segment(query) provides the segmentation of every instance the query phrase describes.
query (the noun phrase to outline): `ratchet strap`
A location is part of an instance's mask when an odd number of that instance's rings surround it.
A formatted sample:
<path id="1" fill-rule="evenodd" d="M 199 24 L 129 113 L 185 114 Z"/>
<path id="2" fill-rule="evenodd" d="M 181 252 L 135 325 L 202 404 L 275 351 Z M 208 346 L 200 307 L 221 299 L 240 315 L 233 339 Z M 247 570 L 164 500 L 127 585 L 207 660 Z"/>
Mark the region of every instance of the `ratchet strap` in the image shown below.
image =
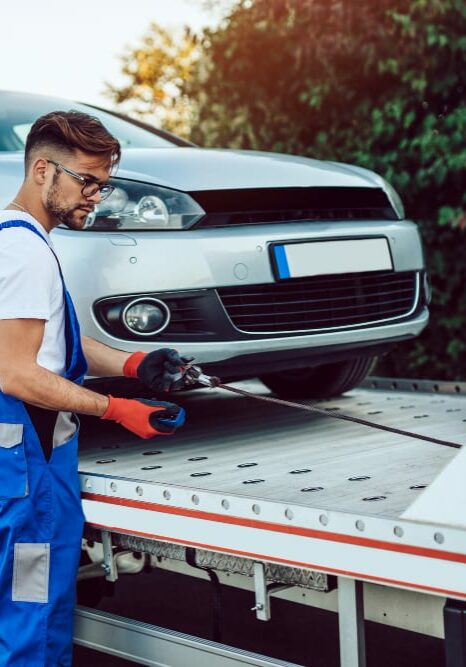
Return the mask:
<path id="1" fill-rule="evenodd" d="M 257 395 L 241 389 L 224 384 L 217 378 L 211 378 L 211 387 L 217 387 L 242 396 L 276 404 L 287 407 L 290 407 L 332 418 L 347 421 L 392 433 L 436 444 L 458 449 L 462 448 L 462 444 L 432 437 L 376 423 L 356 417 L 350 416 L 336 411 L 336 410 L 320 408 L 315 405 L 307 405 L 286 400 L 265 396 Z"/>
<path id="2" fill-rule="evenodd" d="M 221 599 L 221 587 L 218 576 L 213 569 L 205 566 L 198 565 L 196 561 L 196 550 L 191 547 L 186 547 L 185 553 L 185 557 L 187 564 L 194 568 L 205 571 L 209 577 L 212 587 L 213 599 L 212 634 L 212 640 L 219 643 L 221 642 L 221 630 L 222 626 L 221 621 L 221 614 L 222 610 Z"/>

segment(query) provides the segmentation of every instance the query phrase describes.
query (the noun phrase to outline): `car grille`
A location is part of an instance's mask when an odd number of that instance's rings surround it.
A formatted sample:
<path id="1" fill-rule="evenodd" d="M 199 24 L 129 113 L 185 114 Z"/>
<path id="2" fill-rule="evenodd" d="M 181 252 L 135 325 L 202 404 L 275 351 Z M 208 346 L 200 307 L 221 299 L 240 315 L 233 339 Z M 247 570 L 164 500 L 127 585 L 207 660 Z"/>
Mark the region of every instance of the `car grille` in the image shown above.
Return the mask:
<path id="1" fill-rule="evenodd" d="M 418 274 L 414 272 L 368 272 L 340 275 L 330 275 L 287 280 L 276 283 L 223 288 L 217 290 L 222 303 L 233 324 L 240 330 L 247 333 L 261 333 L 307 331 L 319 332 L 330 329 L 351 328 L 401 318 L 413 312 L 418 302 Z"/>
<path id="2" fill-rule="evenodd" d="M 353 188 L 331 187 L 305 187 L 301 188 L 287 188 L 208 191 L 189 193 L 202 206 L 206 213 L 194 227 L 225 227 L 234 225 L 267 224 L 302 221 L 336 220 L 340 221 L 353 220 L 391 220 L 397 217 L 386 195 L 381 189 L 358 187 Z"/>

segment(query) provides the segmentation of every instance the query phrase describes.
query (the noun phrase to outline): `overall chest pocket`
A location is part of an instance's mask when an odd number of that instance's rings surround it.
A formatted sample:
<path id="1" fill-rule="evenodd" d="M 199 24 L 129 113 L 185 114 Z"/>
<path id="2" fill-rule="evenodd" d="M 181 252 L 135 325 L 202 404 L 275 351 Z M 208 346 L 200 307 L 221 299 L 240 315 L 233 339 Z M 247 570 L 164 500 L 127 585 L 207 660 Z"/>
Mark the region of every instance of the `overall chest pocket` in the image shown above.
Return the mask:
<path id="1" fill-rule="evenodd" d="M 23 424 L 10 423 L 0 423 L 0 499 L 9 499 L 25 497 L 28 493 L 27 472 L 27 465 L 24 444 L 24 428 Z"/>

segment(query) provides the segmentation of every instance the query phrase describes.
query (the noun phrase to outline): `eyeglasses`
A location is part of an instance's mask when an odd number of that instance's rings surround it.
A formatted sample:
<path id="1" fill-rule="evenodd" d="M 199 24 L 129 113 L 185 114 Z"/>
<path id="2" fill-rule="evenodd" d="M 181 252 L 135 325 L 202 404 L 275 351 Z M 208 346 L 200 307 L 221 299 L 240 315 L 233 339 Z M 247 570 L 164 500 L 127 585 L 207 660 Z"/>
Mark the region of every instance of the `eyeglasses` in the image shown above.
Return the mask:
<path id="1" fill-rule="evenodd" d="M 46 161 L 54 165 L 58 169 L 79 181 L 83 184 L 81 191 L 82 195 L 88 198 L 93 196 L 98 192 L 100 193 L 101 201 L 107 199 L 114 190 L 114 186 L 107 184 L 100 184 L 92 179 L 88 179 L 66 167 L 57 161 L 47 159 Z"/>

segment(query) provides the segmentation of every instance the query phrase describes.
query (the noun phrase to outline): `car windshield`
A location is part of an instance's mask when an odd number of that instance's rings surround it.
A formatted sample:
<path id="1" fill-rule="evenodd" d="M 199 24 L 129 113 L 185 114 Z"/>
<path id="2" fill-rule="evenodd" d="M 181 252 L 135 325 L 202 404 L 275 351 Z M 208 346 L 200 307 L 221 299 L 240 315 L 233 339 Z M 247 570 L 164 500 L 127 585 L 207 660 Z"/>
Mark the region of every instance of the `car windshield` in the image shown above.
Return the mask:
<path id="1" fill-rule="evenodd" d="M 152 131 L 139 126 L 103 110 L 83 104 L 71 102 L 62 99 L 29 94 L 2 92 L 0 96 L 0 151 L 23 151 L 26 138 L 32 124 L 41 115 L 57 110 L 77 110 L 99 118 L 108 130 L 119 140 L 122 147 L 145 148 L 167 148 L 177 146 L 177 141 L 166 138 L 157 134 L 156 130 Z"/>

